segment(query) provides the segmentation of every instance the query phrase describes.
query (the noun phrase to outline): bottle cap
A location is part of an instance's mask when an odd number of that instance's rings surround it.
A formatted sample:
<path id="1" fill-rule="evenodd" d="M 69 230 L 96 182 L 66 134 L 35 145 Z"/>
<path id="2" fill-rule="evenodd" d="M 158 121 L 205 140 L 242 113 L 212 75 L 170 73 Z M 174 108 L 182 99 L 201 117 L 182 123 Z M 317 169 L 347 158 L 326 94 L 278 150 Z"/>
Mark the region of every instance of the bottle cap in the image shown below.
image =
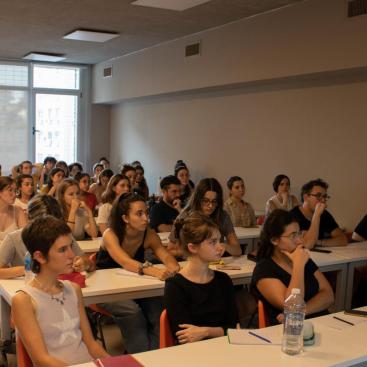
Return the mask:
<path id="1" fill-rule="evenodd" d="M 292 295 L 297 295 L 301 293 L 300 289 L 298 288 L 293 288 L 291 292 Z"/>

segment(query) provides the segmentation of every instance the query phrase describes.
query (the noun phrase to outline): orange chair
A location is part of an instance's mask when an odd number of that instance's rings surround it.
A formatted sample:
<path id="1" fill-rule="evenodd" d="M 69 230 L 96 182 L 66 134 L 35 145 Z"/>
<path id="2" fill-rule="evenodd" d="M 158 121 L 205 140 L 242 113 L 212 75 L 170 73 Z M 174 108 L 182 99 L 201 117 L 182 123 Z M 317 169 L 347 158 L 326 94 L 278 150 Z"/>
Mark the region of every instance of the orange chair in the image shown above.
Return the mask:
<path id="1" fill-rule="evenodd" d="M 259 225 L 259 226 L 263 224 L 265 220 L 265 215 L 260 215 L 257 219 L 257 225 Z"/>
<path id="2" fill-rule="evenodd" d="M 269 324 L 268 316 L 265 309 L 263 302 L 260 300 L 258 300 L 258 316 L 259 328 L 264 328 L 270 325 Z"/>
<path id="3" fill-rule="evenodd" d="M 166 309 L 164 309 L 161 314 L 160 319 L 160 349 L 168 347 L 175 345 L 175 341 L 173 336 L 171 330 L 169 323 Z"/>
<path id="4" fill-rule="evenodd" d="M 19 336 L 16 337 L 17 358 L 17 366 L 20 367 L 33 367 L 33 364 L 24 345 Z"/>

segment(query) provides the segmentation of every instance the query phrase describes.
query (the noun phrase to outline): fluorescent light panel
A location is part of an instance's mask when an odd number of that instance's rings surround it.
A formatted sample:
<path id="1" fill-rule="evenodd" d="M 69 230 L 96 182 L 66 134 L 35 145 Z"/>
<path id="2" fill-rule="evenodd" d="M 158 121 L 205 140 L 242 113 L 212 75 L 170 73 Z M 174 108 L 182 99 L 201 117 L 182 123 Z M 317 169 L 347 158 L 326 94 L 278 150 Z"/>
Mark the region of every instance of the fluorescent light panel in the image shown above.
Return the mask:
<path id="1" fill-rule="evenodd" d="M 63 38 L 66 39 L 81 41 L 96 42 L 102 43 L 110 40 L 119 36 L 119 35 L 120 34 L 111 32 L 95 31 L 88 30 L 78 29 L 64 36 Z"/>
<path id="2" fill-rule="evenodd" d="M 203 4 L 208 2 L 211 0 L 137 0 L 133 2 L 130 4 L 134 5 L 151 7 L 165 9 L 180 11 L 181 11 Z"/>
<path id="3" fill-rule="evenodd" d="M 39 61 L 56 62 L 61 61 L 66 59 L 65 55 L 59 54 L 45 53 L 35 52 L 31 52 L 23 57 L 23 59 Z"/>

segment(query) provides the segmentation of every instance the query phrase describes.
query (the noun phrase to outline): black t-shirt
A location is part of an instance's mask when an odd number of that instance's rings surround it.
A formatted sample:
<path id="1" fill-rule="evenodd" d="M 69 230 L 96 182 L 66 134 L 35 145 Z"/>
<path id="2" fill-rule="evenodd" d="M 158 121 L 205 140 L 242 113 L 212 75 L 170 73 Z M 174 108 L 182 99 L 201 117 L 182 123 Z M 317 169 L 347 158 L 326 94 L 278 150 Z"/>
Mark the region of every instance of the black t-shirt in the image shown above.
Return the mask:
<path id="1" fill-rule="evenodd" d="M 353 231 L 356 233 L 360 236 L 367 240 L 367 214 L 360 222 L 357 226 L 355 230 Z"/>
<path id="2" fill-rule="evenodd" d="M 320 221 L 319 232 L 318 239 L 323 240 L 321 239 L 326 239 L 331 237 L 331 232 L 339 227 L 337 223 L 331 214 L 326 210 L 321 214 Z M 312 222 L 306 218 L 303 214 L 298 206 L 291 210 L 291 212 L 296 219 L 299 224 L 301 230 L 308 230 Z"/>
<path id="3" fill-rule="evenodd" d="M 234 295 L 234 290 L 232 282 L 228 275 L 219 271 L 214 271 L 214 277 L 209 283 L 201 284 L 192 282 L 181 275 L 177 274 L 172 278 L 166 280 L 164 299 L 172 332 L 174 336 L 180 329 L 178 324 L 191 324 L 196 326 L 217 327 L 222 327 L 226 333 L 227 328 L 235 328 L 238 318 Z"/>
<path id="4" fill-rule="evenodd" d="M 158 226 L 162 224 L 171 225 L 172 225 L 179 213 L 177 210 L 167 204 L 162 200 L 160 202 L 154 205 L 151 209 L 149 214 L 150 218 L 150 224 L 151 228 L 152 228 L 158 232 Z"/>
<path id="5" fill-rule="evenodd" d="M 251 286 L 258 298 L 262 300 L 267 311 L 271 324 L 277 324 L 276 316 L 284 311 L 276 308 L 265 299 L 257 288 L 257 284 L 261 279 L 268 278 L 279 279 L 287 288 L 291 280 L 291 275 L 270 258 L 266 258 L 260 260 L 256 265 L 252 277 Z M 305 290 L 304 294 L 305 302 L 309 301 L 312 298 L 319 292 L 319 284 L 314 274 L 318 269 L 317 265 L 310 258 L 305 266 L 304 273 Z"/>

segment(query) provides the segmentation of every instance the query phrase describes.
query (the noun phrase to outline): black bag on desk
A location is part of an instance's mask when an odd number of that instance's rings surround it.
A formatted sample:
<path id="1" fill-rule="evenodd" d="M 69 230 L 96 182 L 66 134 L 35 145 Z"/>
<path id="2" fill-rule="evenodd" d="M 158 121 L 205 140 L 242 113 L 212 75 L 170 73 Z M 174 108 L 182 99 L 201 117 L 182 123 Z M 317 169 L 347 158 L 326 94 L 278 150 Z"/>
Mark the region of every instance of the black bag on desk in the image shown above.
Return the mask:
<path id="1" fill-rule="evenodd" d="M 96 268 L 99 269 L 119 268 L 122 267 L 117 263 L 115 262 L 109 254 L 108 251 L 102 248 L 100 248 L 96 256 Z"/>

